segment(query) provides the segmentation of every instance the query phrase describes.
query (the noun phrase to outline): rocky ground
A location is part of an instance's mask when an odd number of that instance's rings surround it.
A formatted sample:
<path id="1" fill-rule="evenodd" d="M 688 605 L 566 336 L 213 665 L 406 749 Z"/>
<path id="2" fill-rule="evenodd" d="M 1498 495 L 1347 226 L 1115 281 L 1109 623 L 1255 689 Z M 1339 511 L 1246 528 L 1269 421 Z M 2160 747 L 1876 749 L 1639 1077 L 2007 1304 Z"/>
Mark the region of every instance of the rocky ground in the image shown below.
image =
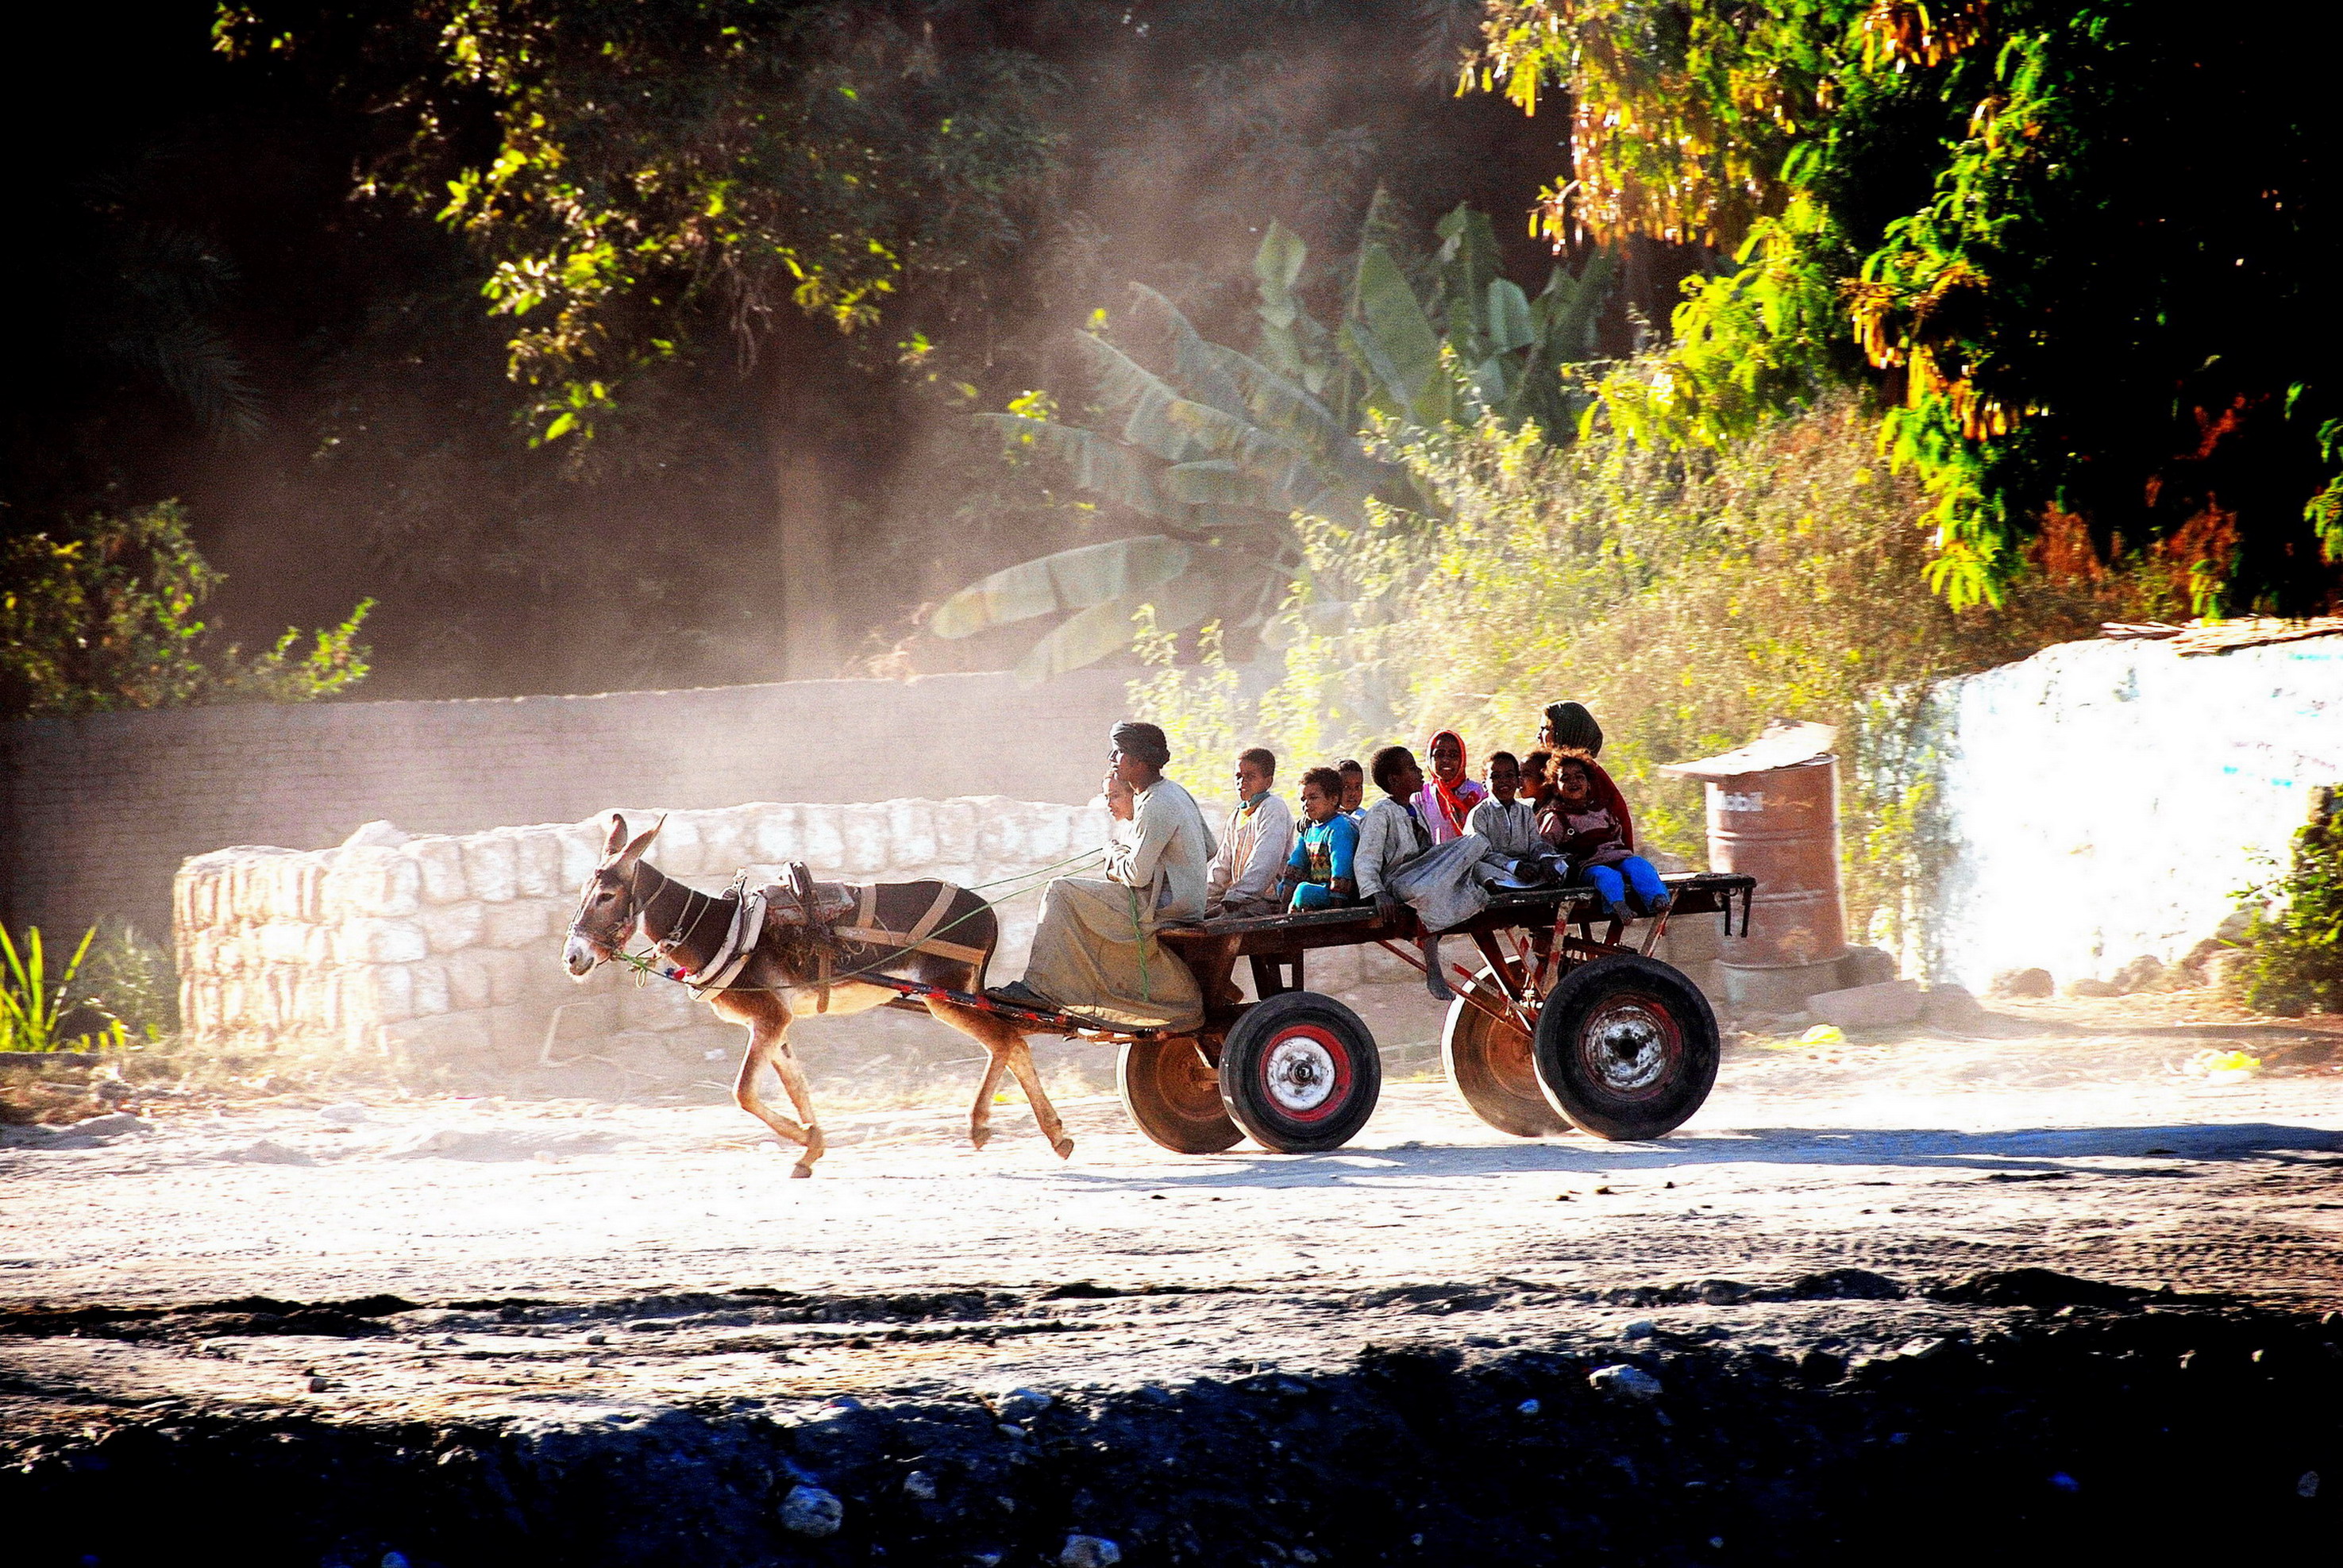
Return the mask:
<path id="1" fill-rule="evenodd" d="M 2310 1025 L 2219 1018 L 2185 995 L 1999 1005 L 1966 1036 L 1906 1030 L 1824 1045 L 1740 1039 L 1704 1112 L 1665 1142 L 1515 1141 L 1481 1126 L 1435 1081 L 1393 1081 L 1366 1134 L 1336 1155 L 1175 1157 L 1139 1139 L 1093 1075 L 1060 1074 L 1077 1152 L 1061 1165 L 1010 1105 L 990 1151 L 967 1150 L 955 1111 L 923 1104 L 839 1114 L 820 1175 L 807 1182 L 728 1104 L 380 1100 L 361 1105 L 156 1101 L 89 1135 L 24 1134 L 0 1155 L 0 1506 L 57 1527 L 34 1561 L 140 1561 L 172 1539 L 124 1491 L 246 1521 L 255 1562 L 479 1562 L 516 1551 L 599 1561 L 1236 1562 L 1822 1560 L 1864 1554 L 1923 1503 L 1960 1515 L 1905 1552 L 2023 1525 L 2046 1552 L 2132 1533 L 2149 1559 L 2187 1533 L 2187 1474 L 2233 1503 L 2231 1543 L 2331 1523 L 2343 1459 L 2327 1310 L 2343 1304 L 2343 1123 L 2336 1037 Z"/>

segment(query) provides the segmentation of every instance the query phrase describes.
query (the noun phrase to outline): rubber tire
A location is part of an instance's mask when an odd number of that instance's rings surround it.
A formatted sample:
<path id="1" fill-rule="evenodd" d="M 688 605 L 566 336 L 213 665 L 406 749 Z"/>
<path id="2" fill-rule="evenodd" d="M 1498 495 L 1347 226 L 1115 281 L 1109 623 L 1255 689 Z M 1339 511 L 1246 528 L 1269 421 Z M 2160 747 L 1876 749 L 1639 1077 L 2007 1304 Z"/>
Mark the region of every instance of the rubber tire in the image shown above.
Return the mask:
<path id="1" fill-rule="evenodd" d="M 1375 1109 L 1381 1088 L 1380 1053 L 1369 1030 L 1351 1009 L 1331 997 L 1305 990 L 1277 993 L 1248 1009 L 1230 1030 L 1221 1057 L 1219 1076 L 1222 1098 L 1233 1120 L 1265 1148 L 1282 1153 L 1322 1152 L 1341 1147 L 1363 1129 Z M 1298 1034 L 1312 1040 L 1332 1059 L 1338 1088 L 1306 1118 L 1281 1105 L 1271 1091 L 1266 1070 L 1274 1050 Z"/>
<path id="2" fill-rule="evenodd" d="M 1126 1044 L 1121 1048 L 1117 1070 L 1118 1093 L 1130 1118 L 1144 1135 L 1160 1146 L 1183 1154 L 1222 1153 L 1241 1141 L 1245 1133 L 1230 1118 L 1221 1097 L 1218 1079 L 1190 1040 L 1174 1040 Z"/>
<path id="3" fill-rule="evenodd" d="M 1615 954 L 1577 966 L 1563 976 L 1544 1001 L 1533 1046 L 1538 1078 L 1548 1103 L 1583 1131 L 1606 1141 L 1638 1141 L 1662 1138 L 1696 1113 L 1713 1088 L 1721 1055 L 1715 1016 L 1705 998 L 1686 976 L 1665 963 L 1634 954 Z M 1587 1056 L 1601 1048 L 1584 1038 L 1604 1013 L 1623 1006 L 1642 1009 L 1646 1030 L 1657 1026 L 1659 1061 L 1652 1082 L 1628 1093 L 1600 1077 Z"/>
<path id="4" fill-rule="evenodd" d="M 1454 1093 L 1487 1125 L 1508 1135 L 1523 1138 L 1562 1135 L 1573 1131 L 1570 1122 L 1548 1103 L 1537 1079 L 1531 1037 L 1493 1019 L 1462 996 L 1449 1006 L 1441 1041 L 1444 1073 Z M 1485 964 L 1463 994 L 1485 994 L 1503 1006 L 1503 995 Z M 1508 968 L 1518 983 L 1523 967 L 1519 960 L 1508 959 Z"/>

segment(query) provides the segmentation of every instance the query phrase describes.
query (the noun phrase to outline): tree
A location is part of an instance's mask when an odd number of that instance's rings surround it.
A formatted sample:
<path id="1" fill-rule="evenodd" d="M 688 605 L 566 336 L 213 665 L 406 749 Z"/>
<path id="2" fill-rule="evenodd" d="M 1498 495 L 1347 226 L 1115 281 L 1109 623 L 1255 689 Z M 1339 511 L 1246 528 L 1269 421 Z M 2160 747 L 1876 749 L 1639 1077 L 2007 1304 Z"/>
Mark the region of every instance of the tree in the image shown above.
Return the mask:
<path id="1" fill-rule="evenodd" d="M 1099 428 L 1059 422 L 1053 400 L 1031 393 L 1008 413 L 979 415 L 1015 443 L 1067 464 L 1077 485 L 1161 530 L 1060 551 L 991 574 L 944 601 L 930 628 L 947 639 L 1055 613 L 1067 615 L 1020 662 L 1019 678 L 1036 682 L 1131 647 L 1141 608 L 1158 638 L 1211 620 L 1225 632 L 1282 640 L 1305 622 L 1336 623 L 1354 608 L 1313 591 L 1297 518 L 1362 528 L 1371 498 L 1417 498 L 1402 467 L 1369 454 L 1358 434 L 1372 420 L 1401 432 L 1493 417 L 1503 424 L 1568 429 L 1564 366 L 1585 357 L 1610 271 L 1599 254 L 1579 277 L 1558 266 L 1536 301 L 1496 272 L 1495 243 L 1486 216 L 1461 206 L 1437 226 L 1443 245 L 1431 261 L 1434 301 L 1427 310 L 1386 244 L 1371 239 L 1362 246 L 1338 327 L 1322 327 L 1294 292 L 1307 260 L 1307 246 L 1273 220 L 1255 256 L 1260 344 L 1256 357 L 1209 341 L 1161 294 L 1135 285 L 1131 328 L 1151 347 L 1144 364 L 1093 330 L 1076 338 L 1096 383 Z"/>
<path id="2" fill-rule="evenodd" d="M 1931 581 L 1956 604 L 1997 598 L 2067 520 L 2080 519 L 2101 554 L 2151 549 L 2207 609 L 2253 607 L 2297 612 L 2336 602 L 2343 550 L 2343 385 L 2333 373 L 2343 332 L 2324 289 L 2337 220 L 2338 110 L 2312 52 L 2167 3 L 1920 0 L 1492 0 L 1467 76 L 1534 112 L 1549 86 L 1566 91 L 1572 117 L 1572 177 L 1547 189 L 1542 218 L 1550 235 L 1650 236 L 1720 253 L 1714 275 L 1689 286 L 1668 353 L 1617 371 L 1603 387 L 1604 416 L 1643 439 L 1715 444 L 1850 377 L 1878 386 L 1895 406 L 1883 437 L 1894 459 L 1916 470 L 1935 499 Z"/>
<path id="3" fill-rule="evenodd" d="M 632 380 L 693 347 L 693 329 L 711 312 L 728 326 L 745 360 L 763 362 L 777 459 L 774 548 L 784 563 L 780 609 L 799 673 L 831 674 L 839 656 L 832 607 L 840 430 L 807 317 L 844 334 L 876 324 L 881 302 L 909 279 L 994 262 L 1022 232 L 1023 213 L 1050 168 L 1053 136 L 1040 114 L 1056 77 L 1027 53 L 948 42 L 974 5 L 846 4 L 841 0 L 429 0 L 418 7 L 377 13 L 354 43 L 339 13 L 262 5 L 223 10 L 222 45 L 246 55 L 307 42 L 330 55 L 376 58 L 407 139 L 377 172 L 377 185 L 427 204 L 478 246 L 492 269 L 484 286 L 495 311 L 514 322 L 509 365 L 538 440 L 586 442 Z"/>
<path id="4" fill-rule="evenodd" d="M 311 635 L 288 628 L 266 652 L 246 658 L 234 645 L 214 651 L 197 611 L 220 581 L 189 539 L 179 507 L 167 503 L 117 518 L 91 518 L 67 534 L 32 533 L 0 542 L 0 719 L 74 716 L 90 712 L 233 700 L 302 701 L 341 693 L 367 675 L 367 651 L 356 637 L 373 603 L 363 600 L 339 627 Z"/>

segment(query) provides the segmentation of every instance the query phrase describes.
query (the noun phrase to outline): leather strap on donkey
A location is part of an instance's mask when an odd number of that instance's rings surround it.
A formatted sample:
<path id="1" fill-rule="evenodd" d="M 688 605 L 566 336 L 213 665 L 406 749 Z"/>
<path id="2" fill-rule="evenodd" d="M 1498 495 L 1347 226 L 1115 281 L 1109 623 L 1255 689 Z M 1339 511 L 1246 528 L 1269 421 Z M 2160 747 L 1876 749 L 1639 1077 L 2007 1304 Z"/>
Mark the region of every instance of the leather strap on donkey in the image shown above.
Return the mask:
<path id="1" fill-rule="evenodd" d="M 694 992 L 704 994 L 720 991 L 728 987 L 754 955 L 764 930 L 767 897 L 763 891 L 751 891 L 737 882 L 732 891 L 738 900 L 732 922 L 720 947 L 694 977 L 675 977 Z"/>
<path id="2" fill-rule="evenodd" d="M 852 943 L 900 950 L 896 957 L 924 951 L 958 961 L 979 965 L 989 956 L 983 950 L 943 940 L 934 934 L 948 911 L 958 890 L 948 883 L 940 887 L 933 904 L 906 932 L 874 924 L 878 887 L 868 884 L 853 890 L 852 924 L 833 925 L 809 868 L 800 860 L 785 865 L 779 894 L 795 908 L 793 923 L 802 922 L 814 949 L 816 1012 L 827 1012 L 833 983 L 837 943 Z M 847 908 L 832 904 L 831 909 L 842 914 Z"/>
<path id="3" fill-rule="evenodd" d="M 949 883 L 940 886 L 936 900 L 909 931 L 900 932 L 870 925 L 878 890 L 874 885 L 860 888 L 854 926 L 834 928 L 832 934 L 842 940 L 881 946 L 900 947 L 905 952 L 924 951 L 959 961 L 979 964 L 989 956 L 983 950 L 932 936 L 949 909 L 959 889 Z"/>

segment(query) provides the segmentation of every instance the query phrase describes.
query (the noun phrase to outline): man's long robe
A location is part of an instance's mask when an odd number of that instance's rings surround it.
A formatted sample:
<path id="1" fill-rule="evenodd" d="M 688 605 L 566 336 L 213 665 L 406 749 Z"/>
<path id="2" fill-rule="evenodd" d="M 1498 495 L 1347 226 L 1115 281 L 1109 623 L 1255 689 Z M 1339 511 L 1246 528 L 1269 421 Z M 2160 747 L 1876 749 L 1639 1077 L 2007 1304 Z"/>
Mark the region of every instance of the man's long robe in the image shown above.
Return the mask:
<path id="1" fill-rule="evenodd" d="M 1201 809 L 1182 786 L 1161 779 L 1135 796 L 1132 819 L 1118 826 L 1102 878 L 1056 879 L 1047 887 L 1024 983 L 1066 1010 L 1122 1028 L 1192 1029 L 1202 1023 L 1202 991 L 1185 964 L 1163 949 L 1154 935 L 1162 925 L 1200 920 L 1205 916 L 1207 872 L 1215 847 Z"/>

